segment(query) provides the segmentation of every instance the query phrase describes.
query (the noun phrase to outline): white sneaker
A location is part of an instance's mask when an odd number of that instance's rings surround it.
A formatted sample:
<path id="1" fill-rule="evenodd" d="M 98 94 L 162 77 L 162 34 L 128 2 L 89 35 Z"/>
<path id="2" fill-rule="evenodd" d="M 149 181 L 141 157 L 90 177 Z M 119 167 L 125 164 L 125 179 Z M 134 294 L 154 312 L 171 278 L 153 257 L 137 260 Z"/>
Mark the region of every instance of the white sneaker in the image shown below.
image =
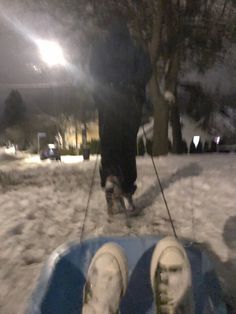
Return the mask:
<path id="1" fill-rule="evenodd" d="M 123 199 L 122 192 L 118 178 L 115 176 L 109 176 L 106 180 L 105 188 L 105 192 L 107 204 L 108 214 L 111 215 L 121 213 L 123 213 L 125 209 L 125 204 Z"/>
<path id="2" fill-rule="evenodd" d="M 128 282 L 128 266 L 126 258 L 121 247 L 114 243 L 107 243 L 99 249 L 91 261 L 88 271 L 86 283 L 84 289 L 84 296 L 82 314 L 114 314 L 118 313 L 120 301 L 126 290 Z"/>
<path id="3" fill-rule="evenodd" d="M 159 241 L 154 250 L 151 262 L 151 284 L 153 291 L 156 304 L 156 309 L 158 314 L 194 314 L 194 307 L 193 303 L 192 290 L 191 267 L 185 250 L 181 243 L 172 237 L 167 237 Z"/>

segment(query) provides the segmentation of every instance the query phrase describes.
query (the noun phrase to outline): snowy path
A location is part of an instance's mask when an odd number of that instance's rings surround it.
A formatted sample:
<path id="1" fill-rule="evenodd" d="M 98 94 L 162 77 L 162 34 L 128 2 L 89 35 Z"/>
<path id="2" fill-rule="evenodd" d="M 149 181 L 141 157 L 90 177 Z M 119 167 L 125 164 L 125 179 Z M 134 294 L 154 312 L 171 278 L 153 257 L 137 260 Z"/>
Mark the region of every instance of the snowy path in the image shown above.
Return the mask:
<path id="1" fill-rule="evenodd" d="M 39 163 L 35 160 L 6 161 L 0 159 L 0 213 L 1 221 L 0 238 L 1 242 L 0 259 L 0 313 L 7 314 L 23 313 L 28 298 L 34 286 L 43 262 L 50 253 L 58 246 L 63 243 L 80 237 L 91 177 L 95 161 L 83 162 L 73 164 L 57 163 Z M 236 204 L 236 170 L 235 155 L 203 155 L 182 157 L 172 156 L 157 159 L 157 164 L 167 199 L 174 221 L 179 236 L 200 241 L 213 258 L 228 300 L 234 303 L 236 309 Z M 138 189 L 135 197 L 137 206 L 143 208 L 142 215 L 132 220 L 131 230 L 125 225 L 123 216 L 117 216 L 109 222 L 107 218 L 104 196 L 99 186 L 99 176 L 97 171 L 95 181 L 95 188 L 93 192 L 84 231 L 85 238 L 103 235 L 171 234 L 171 229 L 150 159 L 148 157 L 138 159 Z"/>

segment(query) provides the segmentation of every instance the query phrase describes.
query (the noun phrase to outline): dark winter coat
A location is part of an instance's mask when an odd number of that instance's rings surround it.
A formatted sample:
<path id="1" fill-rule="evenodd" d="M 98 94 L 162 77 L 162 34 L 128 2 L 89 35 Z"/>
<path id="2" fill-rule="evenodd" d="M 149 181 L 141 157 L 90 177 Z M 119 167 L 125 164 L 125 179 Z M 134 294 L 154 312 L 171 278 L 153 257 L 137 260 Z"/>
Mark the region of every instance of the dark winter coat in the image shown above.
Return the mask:
<path id="1" fill-rule="evenodd" d="M 121 86 L 133 85 L 142 87 L 144 88 L 150 78 L 151 72 L 151 67 L 148 55 L 142 48 L 137 46 L 132 40 L 127 26 L 123 20 L 119 21 L 115 20 L 108 29 L 107 35 L 93 43 L 90 58 L 90 70 L 92 77 L 101 83 L 106 83 Z"/>

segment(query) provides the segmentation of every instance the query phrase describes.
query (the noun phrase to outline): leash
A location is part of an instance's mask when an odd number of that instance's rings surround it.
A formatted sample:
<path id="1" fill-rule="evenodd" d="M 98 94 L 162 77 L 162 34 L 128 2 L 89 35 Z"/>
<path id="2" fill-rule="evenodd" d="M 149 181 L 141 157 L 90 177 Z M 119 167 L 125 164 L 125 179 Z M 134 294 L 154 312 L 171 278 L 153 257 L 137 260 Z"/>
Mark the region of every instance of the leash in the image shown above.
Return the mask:
<path id="1" fill-rule="evenodd" d="M 150 156 L 154 169 L 161 192 L 164 203 L 168 214 L 169 219 L 172 229 L 173 233 L 175 238 L 178 239 L 178 238 L 173 221 L 168 204 L 164 193 L 164 189 L 163 189 L 159 175 L 157 169 L 156 165 L 154 161 L 153 155 L 151 154 Z M 142 124 L 142 128 L 145 139 L 147 142 L 147 136 L 143 125 Z"/>
<path id="2" fill-rule="evenodd" d="M 89 193 L 88 195 L 86 207 L 84 213 L 84 217 L 82 225 L 81 233 L 80 234 L 79 241 L 82 242 L 84 234 L 85 226 L 85 224 L 87 217 L 89 207 L 92 194 L 94 184 L 95 180 L 97 166 L 98 158 L 98 154 L 97 152 L 95 164 L 93 170 L 90 183 Z"/>

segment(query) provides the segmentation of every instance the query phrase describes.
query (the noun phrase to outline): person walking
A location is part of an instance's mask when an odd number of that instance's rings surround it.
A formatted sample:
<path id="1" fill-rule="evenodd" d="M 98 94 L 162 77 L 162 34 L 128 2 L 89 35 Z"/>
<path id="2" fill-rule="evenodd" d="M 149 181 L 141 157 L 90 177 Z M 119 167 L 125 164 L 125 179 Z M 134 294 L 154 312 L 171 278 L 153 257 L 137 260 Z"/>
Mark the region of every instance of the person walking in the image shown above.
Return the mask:
<path id="1" fill-rule="evenodd" d="M 95 41 L 92 46 L 90 58 L 90 71 L 95 83 L 95 91 L 94 98 L 98 109 L 99 125 L 99 131 L 101 147 L 101 164 L 100 168 L 101 184 L 105 189 L 108 211 L 110 215 L 127 209 L 129 215 L 136 214 L 136 210 L 133 201 L 132 196 L 136 190 L 136 186 L 135 182 L 137 177 L 136 160 L 136 147 L 137 133 L 141 122 L 142 112 L 142 107 L 145 100 L 145 87 L 150 78 L 151 72 L 151 67 L 148 55 L 141 46 L 136 45 L 131 37 L 125 20 L 121 17 L 115 17 L 104 36 Z M 125 208 L 125 201 L 127 205 Z"/>

